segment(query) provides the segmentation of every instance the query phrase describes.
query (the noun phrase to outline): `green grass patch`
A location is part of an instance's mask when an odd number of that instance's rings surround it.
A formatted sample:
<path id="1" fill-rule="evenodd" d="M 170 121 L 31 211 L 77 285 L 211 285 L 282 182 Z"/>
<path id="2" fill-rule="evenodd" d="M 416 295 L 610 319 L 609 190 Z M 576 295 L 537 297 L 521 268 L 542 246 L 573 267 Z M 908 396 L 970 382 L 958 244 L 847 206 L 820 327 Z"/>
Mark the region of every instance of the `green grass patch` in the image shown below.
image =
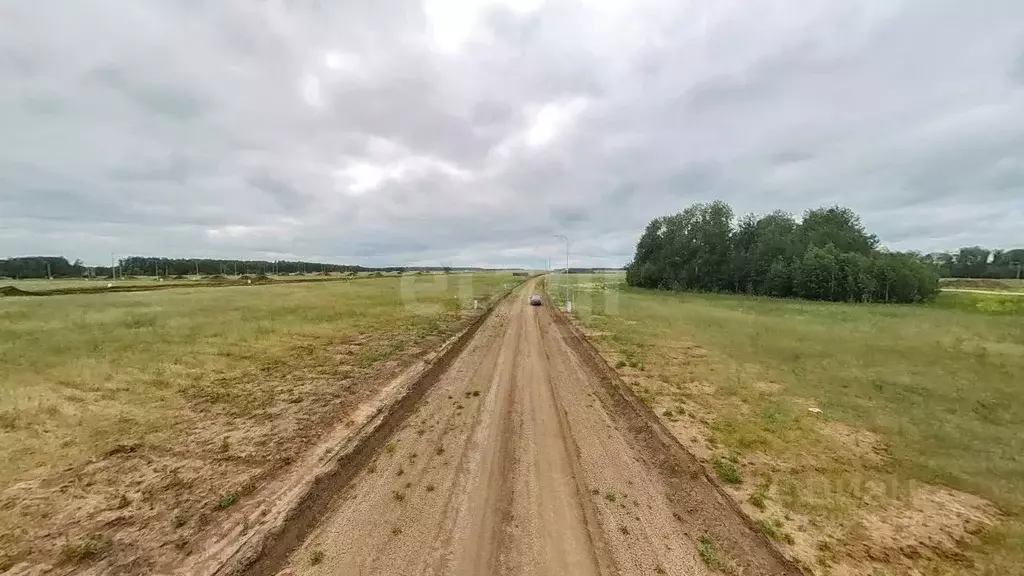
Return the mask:
<path id="1" fill-rule="evenodd" d="M 216 503 L 215 507 L 218 509 L 225 509 L 237 503 L 239 496 L 236 491 L 232 491 L 224 494 L 220 497 Z"/>
<path id="2" fill-rule="evenodd" d="M 105 535 L 101 534 L 94 534 L 65 544 L 61 551 L 61 557 L 64 561 L 71 562 L 82 562 L 91 560 L 102 556 L 108 552 L 113 546 L 113 541 Z"/>
<path id="3" fill-rule="evenodd" d="M 717 458 L 713 460 L 713 467 L 718 477 L 724 482 L 730 484 L 738 484 L 742 483 L 742 476 L 736 465 L 732 462 L 723 458 Z"/>
<path id="4" fill-rule="evenodd" d="M 728 574 L 732 574 L 731 565 L 726 557 L 723 555 L 714 539 L 709 535 L 704 534 L 699 537 L 697 547 L 698 553 L 702 561 L 711 569 Z"/>
<path id="5" fill-rule="evenodd" d="M 778 519 L 773 519 L 759 518 L 756 522 L 757 527 L 764 535 L 773 540 L 790 544 L 793 544 L 794 540 L 793 536 L 785 531 L 783 522 Z"/>

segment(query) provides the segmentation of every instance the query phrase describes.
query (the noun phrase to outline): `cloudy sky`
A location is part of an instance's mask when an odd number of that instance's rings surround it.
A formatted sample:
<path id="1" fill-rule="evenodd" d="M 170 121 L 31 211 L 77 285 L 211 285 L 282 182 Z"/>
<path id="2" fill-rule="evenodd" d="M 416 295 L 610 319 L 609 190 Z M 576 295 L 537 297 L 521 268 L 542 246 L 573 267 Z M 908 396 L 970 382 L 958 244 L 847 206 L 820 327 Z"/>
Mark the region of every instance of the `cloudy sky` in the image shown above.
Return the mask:
<path id="1" fill-rule="evenodd" d="M 647 221 L 695 202 L 724 198 L 739 214 L 843 203 L 858 212 L 889 247 L 929 251 L 975 244 L 999 247 L 1024 246 L 1024 2 L 1017 0 L 136 0 L 0 0 L 0 255 L 61 254 L 100 265 L 116 254 L 308 259 L 369 264 L 539 265 L 563 253 L 555 232 L 572 237 L 575 264 L 622 265 Z"/>

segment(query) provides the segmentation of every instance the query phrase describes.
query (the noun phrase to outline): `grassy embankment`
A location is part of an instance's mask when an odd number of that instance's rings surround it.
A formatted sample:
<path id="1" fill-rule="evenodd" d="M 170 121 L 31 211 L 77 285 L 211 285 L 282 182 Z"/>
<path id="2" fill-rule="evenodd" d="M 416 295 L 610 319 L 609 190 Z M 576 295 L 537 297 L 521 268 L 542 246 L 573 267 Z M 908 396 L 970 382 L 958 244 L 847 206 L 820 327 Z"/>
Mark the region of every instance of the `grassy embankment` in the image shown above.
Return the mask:
<path id="1" fill-rule="evenodd" d="M 708 465 L 772 539 L 818 574 L 999 574 L 1024 574 L 1024 354 L 1024 297 L 945 293 L 930 305 L 860 305 L 707 294 L 676 294 L 626 288 L 620 276 L 573 276 L 576 318 L 614 366 L 685 444 Z M 564 284 L 558 276 L 549 279 L 549 292 L 560 302 Z"/>
<path id="2" fill-rule="evenodd" d="M 386 375 L 390 361 L 408 360 L 449 336 L 474 308 L 518 281 L 510 273 L 387 277 L 348 282 L 327 282 L 217 288 L 190 287 L 149 292 L 0 299 L 0 462 L 0 571 L 14 560 L 66 563 L 130 550 L 141 540 L 171 541 L 184 550 L 211 513 L 243 497 L 268 471 L 285 464 L 361 398 Z M 112 510 L 125 517 L 104 528 Z M 133 532 L 138 526 L 158 526 L 154 531 Z"/>

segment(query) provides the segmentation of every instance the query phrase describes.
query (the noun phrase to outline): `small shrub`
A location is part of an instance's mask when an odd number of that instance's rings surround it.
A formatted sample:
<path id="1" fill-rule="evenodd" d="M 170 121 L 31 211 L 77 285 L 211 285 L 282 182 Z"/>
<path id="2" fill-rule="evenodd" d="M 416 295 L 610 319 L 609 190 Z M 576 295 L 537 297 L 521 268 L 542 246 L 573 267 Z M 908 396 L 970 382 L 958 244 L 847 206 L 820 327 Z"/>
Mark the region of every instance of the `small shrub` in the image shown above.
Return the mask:
<path id="1" fill-rule="evenodd" d="M 748 500 L 751 505 L 760 510 L 764 510 L 766 506 L 765 499 L 763 495 L 758 492 L 756 492 L 750 496 Z"/>
<path id="2" fill-rule="evenodd" d="M 724 568 L 725 564 L 718 551 L 715 541 L 710 536 L 705 534 L 700 536 L 698 540 L 698 553 L 704 563 L 710 568 L 716 570 L 720 570 Z"/>
<path id="3" fill-rule="evenodd" d="M 716 458 L 713 463 L 715 471 L 719 478 L 724 482 L 730 484 L 738 484 L 742 483 L 742 478 L 738 469 L 734 463 L 721 458 Z"/>
<path id="4" fill-rule="evenodd" d="M 222 495 L 218 500 L 216 504 L 216 509 L 225 509 L 235 504 L 238 500 L 238 492 L 232 491 Z"/>
<path id="5" fill-rule="evenodd" d="M 0 429 L 8 431 L 14 431 L 19 425 L 19 415 L 13 411 L 4 411 L 0 413 Z"/>
<path id="6" fill-rule="evenodd" d="M 180 528 L 186 524 L 191 516 L 189 508 L 181 505 L 180 507 L 176 508 L 171 517 L 171 524 L 173 528 Z"/>
<path id="7" fill-rule="evenodd" d="M 428 492 L 432 492 L 436 489 L 435 488 L 434 484 L 427 484 L 425 488 L 426 491 Z"/>
<path id="8" fill-rule="evenodd" d="M 323 551 L 318 549 L 313 551 L 310 556 L 310 565 L 314 566 L 318 565 L 324 561 L 325 555 Z"/>
<path id="9" fill-rule="evenodd" d="M 777 519 L 770 521 L 766 519 L 759 519 L 756 523 L 758 528 L 764 535 L 773 540 L 787 543 L 792 545 L 794 542 L 792 535 L 783 530 L 783 522 Z"/>
<path id="10" fill-rule="evenodd" d="M 105 535 L 101 534 L 93 534 L 73 543 L 69 542 L 61 549 L 61 556 L 64 560 L 76 562 L 84 561 L 100 557 L 109 551 L 113 543 L 111 539 Z"/>
<path id="11" fill-rule="evenodd" d="M 386 453 L 390 454 L 394 452 L 396 449 L 396 443 L 393 441 L 389 441 L 389 442 L 385 444 L 384 448 Z"/>
<path id="12" fill-rule="evenodd" d="M 623 368 L 627 366 L 627 362 L 623 360 L 620 360 L 615 363 L 615 369 L 619 369 Z"/>
<path id="13" fill-rule="evenodd" d="M 754 493 L 750 496 L 749 501 L 753 506 L 761 510 L 765 509 L 772 481 L 770 476 L 762 479 L 759 483 Z"/>
<path id="14" fill-rule="evenodd" d="M 612 503 L 616 502 L 617 498 L 616 494 L 611 491 L 609 491 L 605 493 L 604 498 L 608 501 Z"/>
<path id="15" fill-rule="evenodd" d="M 405 494 L 400 491 L 397 490 L 393 491 L 393 498 L 397 501 L 402 503 L 405 499 Z"/>

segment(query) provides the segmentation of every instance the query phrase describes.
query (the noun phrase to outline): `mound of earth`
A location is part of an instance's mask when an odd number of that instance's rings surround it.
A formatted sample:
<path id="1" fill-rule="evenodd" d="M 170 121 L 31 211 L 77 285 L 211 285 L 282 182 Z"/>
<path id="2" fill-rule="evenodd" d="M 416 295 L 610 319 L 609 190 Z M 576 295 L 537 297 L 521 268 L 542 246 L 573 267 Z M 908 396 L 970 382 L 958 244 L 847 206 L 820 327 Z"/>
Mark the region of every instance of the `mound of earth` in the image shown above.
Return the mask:
<path id="1" fill-rule="evenodd" d="M 951 287 L 974 288 L 999 289 L 1006 288 L 1004 283 L 995 279 L 952 279 L 944 283 L 945 286 Z"/>
<path id="2" fill-rule="evenodd" d="M 213 282 L 225 282 L 229 280 L 223 275 L 218 274 L 216 275 L 207 276 L 203 278 L 204 281 Z"/>
<path id="3" fill-rule="evenodd" d="M 247 275 L 243 275 L 239 277 L 239 280 L 243 282 L 251 282 L 253 278 Z"/>
<path id="4" fill-rule="evenodd" d="M 264 274 L 260 274 L 253 279 L 253 282 L 260 283 L 269 283 L 275 281 L 268 276 Z"/>
<path id="5" fill-rule="evenodd" d="M 13 286 L 6 286 L 0 287 L 0 296 L 21 296 L 30 295 L 30 293 Z"/>
<path id="6" fill-rule="evenodd" d="M 176 275 L 171 279 L 176 280 L 184 280 L 188 279 L 183 275 L 179 274 L 177 275 Z"/>

